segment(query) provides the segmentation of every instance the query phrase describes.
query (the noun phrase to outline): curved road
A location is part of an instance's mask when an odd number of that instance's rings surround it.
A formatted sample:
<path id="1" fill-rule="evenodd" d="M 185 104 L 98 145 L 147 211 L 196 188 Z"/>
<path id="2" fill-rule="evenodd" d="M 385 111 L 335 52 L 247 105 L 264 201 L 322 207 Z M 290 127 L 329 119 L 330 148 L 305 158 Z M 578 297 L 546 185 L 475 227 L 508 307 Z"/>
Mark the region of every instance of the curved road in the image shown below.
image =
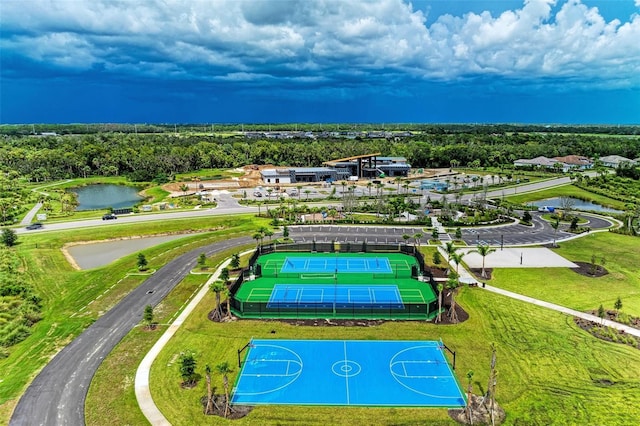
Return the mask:
<path id="1" fill-rule="evenodd" d="M 204 251 L 208 256 L 241 244 L 247 244 L 253 241 L 250 236 L 218 242 L 182 255 L 167 264 L 130 293 L 121 302 L 100 318 L 53 358 L 33 381 L 20 400 L 13 414 L 10 425 L 84 425 L 84 403 L 91 380 L 102 361 L 128 332 L 140 322 L 144 306 L 158 304 L 196 265 L 198 255 Z M 394 243 L 403 243 L 402 234 L 424 233 L 423 242 L 429 237 L 422 228 L 397 226 L 393 227 L 298 226 L 292 226 L 291 233 L 297 240 L 338 241 Z M 521 224 L 482 229 L 475 232 L 486 232 L 482 241 L 496 238 L 488 236 L 502 235 L 506 243 L 521 244 L 515 238 L 526 231 L 531 243 L 549 243 L 550 225 L 536 218 L 536 227 L 521 229 Z M 472 245 L 476 235 L 467 230 L 464 234 L 465 240 L 469 239 Z"/>
<path id="2" fill-rule="evenodd" d="M 11 418 L 10 425 L 65 425 L 76 426 L 84 424 L 84 403 L 91 380 L 102 361 L 128 332 L 141 321 L 142 313 L 146 305 L 156 305 L 196 266 L 198 254 L 204 251 L 208 256 L 241 244 L 252 243 L 252 237 L 243 237 L 220 242 L 196 249 L 180 256 L 167 264 L 130 293 L 123 300 L 101 317 L 54 357 L 35 378 L 18 403 Z"/>

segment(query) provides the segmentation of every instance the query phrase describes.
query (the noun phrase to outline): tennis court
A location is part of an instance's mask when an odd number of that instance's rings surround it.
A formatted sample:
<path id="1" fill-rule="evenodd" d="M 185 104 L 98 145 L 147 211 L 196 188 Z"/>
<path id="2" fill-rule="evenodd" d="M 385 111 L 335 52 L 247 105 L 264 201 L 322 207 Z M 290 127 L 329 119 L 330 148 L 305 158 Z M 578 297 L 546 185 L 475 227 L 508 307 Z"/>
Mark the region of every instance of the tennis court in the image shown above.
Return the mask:
<path id="1" fill-rule="evenodd" d="M 459 408 L 466 406 L 465 397 L 445 355 L 443 342 L 429 341 L 369 341 L 305 340 L 252 340 L 248 346 L 247 353 L 233 391 L 232 400 L 233 404 L 256 405 L 274 404 L 285 405 L 376 406 L 411 407 L 436 407 Z"/>
<path id="2" fill-rule="evenodd" d="M 327 273 L 331 272 L 342 273 L 364 273 L 368 272 L 375 273 L 392 273 L 392 269 L 388 258 L 384 257 L 367 258 L 349 257 L 327 257 L 323 258 L 305 257 L 286 257 L 280 271 L 282 273 Z M 265 268 L 269 268 L 269 263 L 265 263 Z"/>
<path id="3" fill-rule="evenodd" d="M 244 280 L 235 293 L 231 305 L 235 314 L 244 318 L 328 318 L 415 319 L 429 319 L 437 314 L 437 297 L 431 285 L 414 277 L 419 268 L 415 257 L 399 252 L 336 253 L 279 252 L 259 256 L 256 260 L 253 279 Z"/>
<path id="4" fill-rule="evenodd" d="M 283 307 L 287 308 L 296 307 L 303 308 L 308 306 L 329 307 L 336 306 L 340 307 L 351 306 L 355 308 L 383 307 L 392 307 L 399 310 L 404 308 L 399 290 L 396 285 L 338 285 L 304 284 L 299 285 L 291 284 L 276 284 L 271 293 L 267 306 L 269 308 Z"/>

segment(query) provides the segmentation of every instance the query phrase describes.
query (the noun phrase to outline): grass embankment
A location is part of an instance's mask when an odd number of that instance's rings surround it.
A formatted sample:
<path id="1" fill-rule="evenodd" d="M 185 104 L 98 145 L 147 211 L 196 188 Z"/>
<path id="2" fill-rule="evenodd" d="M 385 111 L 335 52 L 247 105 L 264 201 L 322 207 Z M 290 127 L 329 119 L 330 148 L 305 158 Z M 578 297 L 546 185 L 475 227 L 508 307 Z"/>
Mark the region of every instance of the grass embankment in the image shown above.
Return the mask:
<path id="1" fill-rule="evenodd" d="M 174 257 L 201 245 L 255 231 L 258 226 L 267 224 L 262 220 L 255 224 L 252 216 L 237 216 L 142 223 L 134 225 L 118 225 L 60 232 L 43 233 L 20 236 L 19 244 L 15 248 L 27 277 L 35 292 L 43 299 L 42 320 L 33 327 L 31 336 L 22 342 L 9 348 L 9 358 L 0 359 L 0 424 L 8 423 L 10 414 L 27 384 L 52 356 L 67 344 L 77 335 L 146 278 L 144 275 L 126 275 L 130 271 L 135 270 L 136 254 L 129 255 L 107 266 L 85 271 L 75 271 L 63 256 L 61 248 L 66 243 L 85 241 L 94 241 L 138 235 L 154 235 L 172 232 L 198 232 L 199 234 L 166 243 L 156 247 L 144 250 L 151 270 L 158 268 Z"/>
<path id="2" fill-rule="evenodd" d="M 603 257 L 605 261 L 604 266 L 610 274 L 600 277 L 586 277 L 578 274 L 569 268 L 549 268 L 541 272 L 540 268 L 514 269 L 498 269 L 493 271 L 493 279 L 487 283 L 501 288 L 582 311 L 597 309 L 601 303 L 605 309 L 612 309 L 617 298 L 620 297 L 623 303 L 623 312 L 640 317 L 640 277 L 637 272 L 640 264 L 639 238 L 611 233 L 599 233 L 582 238 L 561 243 L 556 252 L 571 261 L 591 263 L 592 258 L 595 254 L 596 265 L 601 266 Z"/>

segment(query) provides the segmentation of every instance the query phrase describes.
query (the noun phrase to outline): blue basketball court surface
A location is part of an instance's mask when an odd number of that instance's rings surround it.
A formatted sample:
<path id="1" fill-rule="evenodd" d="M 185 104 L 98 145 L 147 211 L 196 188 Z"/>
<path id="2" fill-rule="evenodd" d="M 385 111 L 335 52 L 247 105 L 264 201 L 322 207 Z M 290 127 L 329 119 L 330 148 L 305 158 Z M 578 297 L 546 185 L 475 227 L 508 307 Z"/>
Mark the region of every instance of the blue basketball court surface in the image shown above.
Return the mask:
<path id="1" fill-rule="evenodd" d="M 429 341 L 344 341 L 322 340 L 252 340 L 233 391 L 232 404 L 263 405 L 267 404 L 296 405 L 372 406 L 461 408 L 466 405 L 465 397 L 446 359 L 441 342 Z"/>
<path id="2" fill-rule="evenodd" d="M 280 307 L 286 308 L 301 307 L 341 307 L 370 308 L 378 306 L 386 308 L 401 309 L 405 308 L 397 285 L 339 285 L 335 286 L 315 284 L 286 285 L 276 284 L 273 289 L 267 307 L 271 308 Z"/>
<path id="3" fill-rule="evenodd" d="M 364 258 L 350 257 L 328 258 L 300 257 L 287 257 L 280 271 L 282 273 L 331 273 L 335 272 L 342 273 L 364 273 L 368 272 L 377 273 L 393 273 L 392 268 L 387 258 Z"/>

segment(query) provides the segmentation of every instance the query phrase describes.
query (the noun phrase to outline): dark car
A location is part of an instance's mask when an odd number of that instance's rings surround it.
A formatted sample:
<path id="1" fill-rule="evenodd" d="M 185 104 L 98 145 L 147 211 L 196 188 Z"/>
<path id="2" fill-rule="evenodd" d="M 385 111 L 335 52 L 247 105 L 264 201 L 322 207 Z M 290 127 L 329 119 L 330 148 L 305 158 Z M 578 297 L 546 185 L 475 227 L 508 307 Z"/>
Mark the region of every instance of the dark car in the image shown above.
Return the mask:
<path id="1" fill-rule="evenodd" d="M 109 213 L 102 216 L 102 220 L 108 220 L 117 219 L 117 217 L 116 215 L 112 213 Z"/>
<path id="2" fill-rule="evenodd" d="M 36 222 L 31 224 L 30 224 L 26 226 L 26 229 L 29 230 L 35 230 L 43 228 L 43 224 L 38 222 Z"/>

